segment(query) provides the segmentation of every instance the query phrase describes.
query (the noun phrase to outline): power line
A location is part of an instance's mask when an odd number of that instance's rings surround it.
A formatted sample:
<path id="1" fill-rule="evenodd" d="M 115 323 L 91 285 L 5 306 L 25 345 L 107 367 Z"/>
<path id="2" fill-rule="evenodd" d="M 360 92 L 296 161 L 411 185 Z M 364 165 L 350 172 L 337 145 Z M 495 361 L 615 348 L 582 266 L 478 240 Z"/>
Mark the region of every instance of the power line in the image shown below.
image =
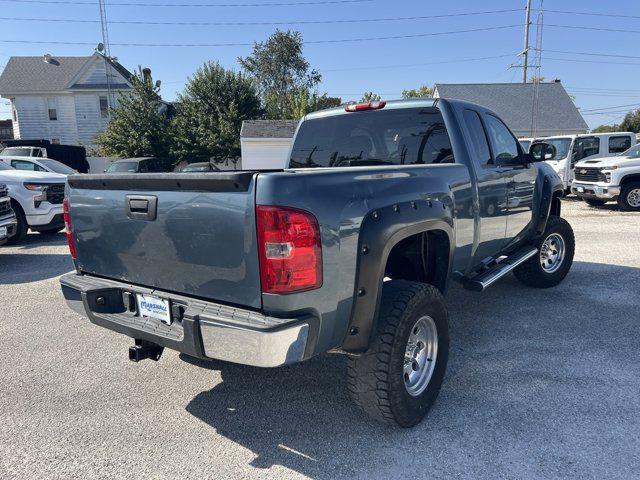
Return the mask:
<path id="1" fill-rule="evenodd" d="M 620 62 L 600 60 L 591 60 L 571 59 L 563 58 L 545 57 L 545 60 L 560 61 L 566 62 L 583 63 L 609 64 L 620 65 L 640 66 L 640 63 L 626 62 Z"/>
<path id="2" fill-rule="evenodd" d="M 549 24 L 545 24 L 546 27 L 559 28 L 563 28 L 583 30 L 602 31 L 624 33 L 640 33 L 640 30 L 616 29 L 612 28 L 594 27 L 583 26 L 569 25 Z"/>
<path id="3" fill-rule="evenodd" d="M 384 40 L 390 40 L 418 38 L 466 33 L 471 33 L 520 27 L 522 25 L 506 25 L 504 26 L 487 27 L 452 31 L 400 35 L 358 38 L 336 39 L 327 39 L 304 41 L 303 44 L 320 44 L 349 43 Z M 184 43 L 180 44 L 162 43 L 113 43 L 112 41 L 111 46 L 130 47 L 222 47 L 253 46 L 253 42 L 211 43 Z M 19 39 L 0 39 L 0 43 L 40 44 L 63 45 L 95 45 L 95 42 L 65 41 L 52 41 Z"/>
<path id="4" fill-rule="evenodd" d="M 372 23 L 377 22 L 387 22 L 420 20 L 467 16 L 471 16 L 520 11 L 520 9 L 510 9 L 506 10 L 498 10 L 435 15 L 400 17 L 374 18 L 365 19 L 361 18 L 336 20 L 303 20 L 260 22 L 198 22 L 190 21 L 186 22 L 164 21 L 159 21 L 113 20 L 109 20 L 109 24 L 144 25 L 153 25 L 202 26 L 264 26 L 287 25 L 324 24 Z M 84 23 L 89 24 L 100 23 L 97 20 L 55 18 L 44 18 L 0 17 L 0 21 L 56 22 L 61 23 Z"/>
<path id="5" fill-rule="evenodd" d="M 594 12 L 583 12 L 573 11 L 557 10 L 553 10 L 545 9 L 546 12 L 554 13 L 567 14 L 587 16 L 609 17 L 616 18 L 621 18 L 640 19 L 640 16 L 635 15 L 617 14 L 610 14 Z"/>
<path id="6" fill-rule="evenodd" d="M 639 106 L 640 104 L 636 103 L 632 104 L 618 105 L 617 106 L 603 107 L 591 109 L 584 110 L 581 112 L 594 112 L 602 110 L 609 110 L 618 108 Z"/>
<path id="7" fill-rule="evenodd" d="M 614 54 L 597 53 L 591 52 L 564 51 L 556 50 L 544 49 L 545 52 L 557 53 L 577 55 L 593 56 L 610 57 L 621 58 L 640 59 L 640 56 Z"/>
<path id="8" fill-rule="evenodd" d="M 155 7 L 196 7 L 200 8 L 205 7 L 217 8 L 248 7 L 298 6 L 322 5 L 337 4 L 349 4 L 373 2 L 377 0 L 311 0 L 309 1 L 283 1 L 268 3 L 238 3 L 234 4 L 224 3 L 202 3 L 198 4 L 180 3 L 165 4 L 161 3 L 125 2 L 110 2 L 108 6 L 132 6 Z M 95 2 L 91 1 L 63 0 L 0 0 L 4 2 L 38 4 L 53 4 L 57 5 L 61 4 L 72 5 L 88 5 L 95 6 Z"/>
<path id="9" fill-rule="evenodd" d="M 480 57 L 459 59 L 438 61 L 433 61 L 425 63 L 407 64 L 383 65 L 368 66 L 348 67 L 344 68 L 322 69 L 322 72 L 335 72 L 346 71 L 378 69 L 390 69 L 412 67 L 427 66 L 440 64 L 457 63 L 461 63 L 471 61 L 476 61 L 511 57 L 515 54 L 510 53 L 510 54 L 497 55 L 493 56 Z"/>

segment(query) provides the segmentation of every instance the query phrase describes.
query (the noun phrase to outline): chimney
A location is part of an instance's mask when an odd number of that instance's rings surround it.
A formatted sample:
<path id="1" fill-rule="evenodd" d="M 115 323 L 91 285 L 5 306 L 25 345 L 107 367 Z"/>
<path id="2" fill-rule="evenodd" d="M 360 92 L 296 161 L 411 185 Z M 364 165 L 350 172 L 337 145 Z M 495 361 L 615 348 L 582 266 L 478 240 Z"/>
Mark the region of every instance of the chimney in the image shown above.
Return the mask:
<path id="1" fill-rule="evenodd" d="M 52 57 L 50 54 L 46 53 L 45 55 L 44 53 L 44 62 L 47 63 L 51 63 Z"/>
<path id="2" fill-rule="evenodd" d="M 561 80 L 557 78 L 555 80 L 554 78 L 554 83 L 561 83 Z"/>
<path id="3" fill-rule="evenodd" d="M 149 68 L 143 68 L 142 72 L 144 81 L 148 83 L 151 83 L 151 69 Z"/>

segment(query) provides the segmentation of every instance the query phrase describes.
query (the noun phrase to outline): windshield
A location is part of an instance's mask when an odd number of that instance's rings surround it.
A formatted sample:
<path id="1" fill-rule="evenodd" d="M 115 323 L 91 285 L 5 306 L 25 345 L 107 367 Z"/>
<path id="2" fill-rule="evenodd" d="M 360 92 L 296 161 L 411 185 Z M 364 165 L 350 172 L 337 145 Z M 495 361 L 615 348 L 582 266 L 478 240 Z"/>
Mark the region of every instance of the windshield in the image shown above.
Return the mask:
<path id="1" fill-rule="evenodd" d="M 14 168 L 7 164 L 2 161 L 0 161 L 0 170 L 14 170 Z"/>
<path id="2" fill-rule="evenodd" d="M 640 158 L 640 144 L 638 144 L 623 152 L 618 155 L 628 158 Z"/>
<path id="3" fill-rule="evenodd" d="M 453 153 L 442 115 L 437 108 L 425 107 L 368 111 L 335 115 L 307 120 L 302 123 L 295 138 L 289 165 L 293 168 L 316 167 L 335 167 L 377 165 L 453 163 Z"/>
<path id="4" fill-rule="evenodd" d="M 108 173 L 117 172 L 129 172 L 136 173 L 138 169 L 138 162 L 117 162 L 112 164 L 111 164 L 107 170 Z"/>
<path id="5" fill-rule="evenodd" d="M 553 145 L 556 149 L 556 155 L 549 160 L 561 160 L 567 158 L 571 147 L 572 139 L 566 138 L 544 138 L 539 141 Z"/>
<path id="6" fill-rule="evenodd" d="M 76 171 L 69 167 L 55 160 L 47 159 L 39 159 L 39 162 L 53 172 L 68 175 L 77 173 Z"/>
<path id="7" fill-rule="evenodd" d="M 7 156 L 25 156 L 30 157 L 31 155 L 31 148 L 17 148 L 9 147 L 11 148 L 6 148 L 1 151 L 0 155 Z"/>
<path id="8" fill-rule="evenodd" d="M 204 163 L 206 164 L 193 164 L 185 166 L 182 170 L 182 172 L 202 172 L 209 171 L 213 170 L 213 169 L 209 163 Z"/>

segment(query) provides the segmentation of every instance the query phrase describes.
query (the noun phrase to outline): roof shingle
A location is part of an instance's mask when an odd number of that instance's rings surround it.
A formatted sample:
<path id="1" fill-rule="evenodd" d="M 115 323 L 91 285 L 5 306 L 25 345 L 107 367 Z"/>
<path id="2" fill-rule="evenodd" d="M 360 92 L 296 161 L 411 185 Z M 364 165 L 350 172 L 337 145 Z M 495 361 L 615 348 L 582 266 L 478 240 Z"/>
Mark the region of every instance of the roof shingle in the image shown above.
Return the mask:
<path id="1" fill-rule="evenodd" d="M 494 84 L 435 84 L 438 96 L 445 98 L 458 99 L 478 104 L 488 108 L 498 114 L 517 135 L 531 135 L 532 127 L 532 115 L 536 85 L 531 83 L 498 83 Z M 537 135 L 554 134 L 556 132 L 568 132 L 583 133 L 588 131 L 588 126 L 570 97 L 560 82 L 538 83 L 538 104 Z"/>
<path id="2" fill-rule="evenodd" d="M 242 124 L 240 138 L 292 138 L 299 122 L 295 120 L 245 120 Z"/>

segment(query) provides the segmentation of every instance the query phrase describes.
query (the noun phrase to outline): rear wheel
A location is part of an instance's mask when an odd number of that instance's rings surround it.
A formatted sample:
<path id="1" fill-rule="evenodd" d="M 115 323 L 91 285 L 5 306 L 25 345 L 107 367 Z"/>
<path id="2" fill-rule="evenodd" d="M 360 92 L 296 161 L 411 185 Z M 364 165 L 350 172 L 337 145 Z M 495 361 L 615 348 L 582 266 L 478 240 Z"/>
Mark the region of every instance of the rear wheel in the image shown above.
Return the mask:
<path id="1" fill-rule="evenodd" d="M 632 182 L 626 184 L 622 187 L 621 192 L 618 198 L 618 203 L 620 208 L 625 211 L 640 211 L 640 182 Z"/>
<path id="2" fill-rule="evenodd" d="M 350 396 L 365 412 L 378 421 L 403 427 L 411 427 L 419 423 L 429 410 L 438 395 L 446 368 L 449 347 L 448 314 L 441 294 L 435 287 L 421 283 L 399 280 L 386 282 L 383 287 L 377 332 L 367 352 L 360 356 L 350 356 L 348 366 L 348 383 Z"/>
<path id="3" fill-rule="evenodd" d="M 597 207 L 605 205 L 606 201 L 597 199 L 592 199 L 588 198 L 590 199 L 585 199 L 585 202 L 589 205 L 595 207 Z"/>
<path id="4" fill-rule="evenodd" d="M 11 200 L 11 206 L 16 216 L 17 226 L 16 224 L 15 234 L 9 238 L 7 244 L 12 245 L 22 242 L 26 238 L 28 230 L 28 226 L 25 215 L 22 209 L 17 202 Z"/>
<path id="5" fill-rule="evenodd" d="M 526 285 L 539 288 L 547 288 L 557 285 L 565 278 L 571 267 L 573 260 L 575 248 L 575 239 L 573 231 L 569 223 L 561 217 L 555 216 L 550 216 L 544 233 L 537 242 L 538 253 L 519 266 L 514 269 L 515 276 Z"/>

